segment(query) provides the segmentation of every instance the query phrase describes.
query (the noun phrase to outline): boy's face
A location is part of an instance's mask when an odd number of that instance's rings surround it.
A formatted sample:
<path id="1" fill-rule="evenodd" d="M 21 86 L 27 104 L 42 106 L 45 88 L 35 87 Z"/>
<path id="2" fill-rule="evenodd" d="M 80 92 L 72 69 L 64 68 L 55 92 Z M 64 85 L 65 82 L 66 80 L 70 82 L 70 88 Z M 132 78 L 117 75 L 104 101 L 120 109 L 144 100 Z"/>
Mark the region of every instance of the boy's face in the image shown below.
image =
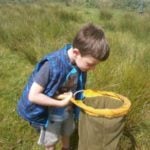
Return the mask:
<path id="1" fill-rule="evenodd" d="M 83 56 L 81 56 L 80 52 L 76 57 L 75 62 L 77 66 L 80 70 L 84 72 L 94 69 L 95 67 L 99 62 L 99 60 L 98 60 L 93 57 L 89 55 Z"/>

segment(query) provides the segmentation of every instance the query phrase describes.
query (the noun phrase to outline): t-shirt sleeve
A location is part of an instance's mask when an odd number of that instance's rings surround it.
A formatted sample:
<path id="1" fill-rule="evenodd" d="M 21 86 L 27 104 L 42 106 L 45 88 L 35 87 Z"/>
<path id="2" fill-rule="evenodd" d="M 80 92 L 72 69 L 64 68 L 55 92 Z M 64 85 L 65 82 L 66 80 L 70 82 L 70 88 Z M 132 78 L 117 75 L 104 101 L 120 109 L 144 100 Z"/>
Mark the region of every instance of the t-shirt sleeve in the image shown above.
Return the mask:
<path id="1" fill-rule="evenodd" d="M 48 62 L 46 61 L 42 66 L 38 72 L 37 72 L 35 76 L 34 81 L 43 87 L 47 87 L 46 86 L 48 83 L 50 75 L 50 71 Z"/>

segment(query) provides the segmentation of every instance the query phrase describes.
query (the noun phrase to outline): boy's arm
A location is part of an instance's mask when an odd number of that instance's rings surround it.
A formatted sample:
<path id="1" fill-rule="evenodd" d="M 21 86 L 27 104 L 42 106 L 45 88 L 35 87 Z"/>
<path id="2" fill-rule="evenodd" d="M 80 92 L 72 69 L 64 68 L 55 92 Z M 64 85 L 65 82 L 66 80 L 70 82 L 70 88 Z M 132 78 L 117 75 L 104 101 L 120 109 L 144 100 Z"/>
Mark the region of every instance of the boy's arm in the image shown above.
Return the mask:
<path id="1" fill-rule="evenodd" d="M 28 97 L 31 102 L 34 103 L 45 106 L 50 106 L 61 107 L 65 106 L 69 103 L 71 98 L 72 98 L 72 94 L 73 93 L 69 92 L 67 97 L 66 97 L 60 101 L 53 98 L 49 97 L 43 93 L 44 88 L 42 86 L 35 82 L 33 82 L 33 83 L 29 92 L 29 93 Z"/>

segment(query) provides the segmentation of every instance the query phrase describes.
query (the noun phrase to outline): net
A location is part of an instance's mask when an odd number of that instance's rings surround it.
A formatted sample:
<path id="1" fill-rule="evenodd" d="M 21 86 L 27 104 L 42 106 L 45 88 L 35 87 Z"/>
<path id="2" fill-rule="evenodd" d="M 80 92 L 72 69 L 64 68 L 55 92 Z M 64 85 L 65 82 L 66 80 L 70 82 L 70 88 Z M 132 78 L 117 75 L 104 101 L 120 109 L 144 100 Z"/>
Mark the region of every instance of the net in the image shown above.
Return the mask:
<path id="1" fill-rule="evenodd" d="M 118 145 L 120 137 L 121 137 L 125 122 L 125 117 L 128 112 L 131 105 L 130 101 L 125 97 L 115 93 L 103 91 L 99 91 L 85 90 L 83 93 L 85 97 L 86 98 L 82 101 L 78 101 L 71 100 L 82 109 L 81 110 L 79 122 L 79 128 L 78 132 L 79 136 L 78 150 L 117 150 Z"/>
<path id="2" fill-rule="evenodd" d="M 85 97 L 83 101 L 74 99 L 74 98 L 71 99 L 72 103 L 81 108 L 81 111 L 79 121 L 78 133 L 79 137 L 78 150 L 117 150 L 120 137 L 121 137 L 123 130 L 126 116 L 130 108 L 131 104 L 131 103 L 128 98 L 116 93 L 105 91 L 100 91 L 92 90 L 88 89 L 83 91 L 82 90 L 75 93 L 74 95 L 78 94 L 79 92 L 83 92 L 84 97 Z M 62 99 L 63 95 L 58 98 Z"/>

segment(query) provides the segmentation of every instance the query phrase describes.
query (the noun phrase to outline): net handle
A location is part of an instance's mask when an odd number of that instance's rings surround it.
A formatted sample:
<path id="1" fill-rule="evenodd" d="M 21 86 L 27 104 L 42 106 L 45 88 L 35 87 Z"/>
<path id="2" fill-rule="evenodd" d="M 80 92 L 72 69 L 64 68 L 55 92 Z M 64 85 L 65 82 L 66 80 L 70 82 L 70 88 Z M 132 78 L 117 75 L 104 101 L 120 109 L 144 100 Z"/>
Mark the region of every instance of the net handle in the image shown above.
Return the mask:
<path id="1" fill-rule="evenodd" d="M 74 98 L 76 95 L 77 94 L 81 92 L 84 92 L 84 90 L 79 90 L 73 93 Z"/>

